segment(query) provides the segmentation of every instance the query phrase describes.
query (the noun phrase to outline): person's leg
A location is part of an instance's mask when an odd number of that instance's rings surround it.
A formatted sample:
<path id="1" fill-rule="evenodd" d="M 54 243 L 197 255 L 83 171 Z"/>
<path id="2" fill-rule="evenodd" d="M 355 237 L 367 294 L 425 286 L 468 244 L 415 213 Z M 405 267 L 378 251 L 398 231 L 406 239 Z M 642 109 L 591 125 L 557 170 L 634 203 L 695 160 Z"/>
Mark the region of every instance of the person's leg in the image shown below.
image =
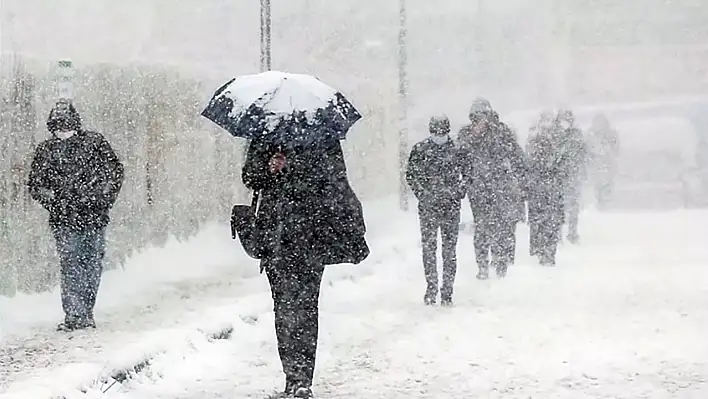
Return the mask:
<path id="1" fill-rule="evenodd" d="M 282 270 L 274 259 L 263 259 L 262 266 L 266 273 L 270 285 L 273 304 L 275 327 L 279 356 L 281 361 L 283 371 L 286 377 L 285 393 L 292 393 L 295 388 L 295 352 L 294 343 L 292 338 L 294 329 L 292 310 L 291 304 L 293 300 L 292 296 L 294 289 L 288 287 L 293 284 L 292 277 L 287 273 Z"/>
<path id="2" fill-rule="evenodd" d="M 566 208 L 568 225 L 568 240 L 572 243 L 577 243 L 579 239 L 578 228 L 579 217 L 580 209 L 580 193 L 579 188 L 575 188 L 568 193 L 566 204 Z"/>
<path id="3" fill-rule="evenodd" d="M 293 394 L 300 388 L 310 389 L 315 367 L 318 336 L 319 308 L 319 296 L 324 267 L 315 265 L 294 265 L 276 264 L 269 262 L 264 267 L 270 283 L 274 306 L 276 335 L 278 342 L 278 348 L 283 370 L 286 376 L 286 393 Z"/>
<path id="4" fill-rule="evenodd" d="M 493 262 L 496 272 L 499 277 L 504 277 L 508 269 L 514 258 L 513 252 L 515 248 L 514 244 L 515 240 L 515 225 L 512 221 L 500 219 L 494 226 L 493 241 L 491 248 Z"/>
<path id="5" fill-rule="evenodd" d="M 76 329 L 80 314 L 83 312 L 83 305 L 81 299 L 81 291 L 82 275 L 80 267 L 79 252 L 80 241 L 77 233 L 73 230 L 69 228 L 55 225 L 52 229 L 56 244 L 57 251 L 60 263 L 60 290 L 63 310 L 65 314 L 64 322 L 59 324 L 58 329 L 67 331 Z"/>
<path id="6" fill-rule="evenodd" d="M 555 198 L 549 198 L 549 202 L 543 213 L 540 236 L 541 248 L 541 264 L 548 266 L 555 266 L 555 257 L 558 245 L 561 240 L 565 212 L 563 199 L 559 197 Z"/>
<path id="7" fill-rule="evenodd" d="M 82 301 L 84 306 L 84 314 L 81 315 L 81 320 L 86 326 L 95 327 L 95 323 L 93 315 L 103 270 L 103 260 L 105 253 L 105 228 L 92 228 L 82 232 L 81 261 L 82 272 L 84 276 L 83 283 Z"/>
<path id="8" fill-rule="evenodd" d="M 479 270 L 477 277 L 479 279 L 486 279 L 488 276 L 488 270 L 490 262 L 491 233 L 492 226 L 487 216 L 479 212 L 474 215 L 475 228 L 474 235 L 474 243 L 476 260 Z"/>
<path id="9" fill-rule="evenodd" d="M 445 212 L 444 218 L 441 222 L 442 252 L 443 264 L 443 282 L 441 292 L 441 302 L 448 305 L 452 303 L 452 299 L 457 268 L 457 257 L 456 252 L 459 235 L 460 213 L 459 205 L 452 207 Z"/>
<path id="10" fill-rule="evenodd" d="M 436 255 L 437 251 L 437 238 L 439 227 L 438 221 L 433 210 L 426 210 L 421 208 L 419 211 L 419 218 L 421 234 L 421 239 L 422 257 L 426 282 L 426 289 L 423 301 L 427 304 L 435 304 L 438 293 L 438 279 Z"/>
<path id="11" fill-rule="evenodd" d="M 529 197 L 528 210 L 529 240 L 529 252 L 531 256 L 539 256 L 541 251 L 540 250 L 542 215 L 544 206 L 543 205 L 544 201 L 541 195 L 538 191 L 532 191 Z"/>
<path id="12" fill-rule="evenodd" d="M 515 264 L 517 243 L 517 223 L 513 221 L 509 227 L 508 248 L 509 255 L 508 266 L 512 266 Z"/>
<path id="13" fill-rule="evenodd" d="M 295 326 L 292 338 L 296 346 L 295 368 L 296 390 L 300 388 L 311 389 L 315 367 L 318 341 L 319 309 L 319 295 L 324 271 L 324 267 L 314 266 L 301 272 L 297 277 L 299 289 L 291 296 L 295 298 L 294 319 Z"/>

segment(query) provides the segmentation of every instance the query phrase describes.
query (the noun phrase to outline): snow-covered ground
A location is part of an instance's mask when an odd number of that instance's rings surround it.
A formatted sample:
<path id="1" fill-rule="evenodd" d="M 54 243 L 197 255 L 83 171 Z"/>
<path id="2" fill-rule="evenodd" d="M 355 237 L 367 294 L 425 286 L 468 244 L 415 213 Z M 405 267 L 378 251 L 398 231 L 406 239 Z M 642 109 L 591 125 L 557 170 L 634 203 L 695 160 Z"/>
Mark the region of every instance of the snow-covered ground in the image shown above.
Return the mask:
<path id="1" fill-rule="evenodd" d="M 540 268 L 527 256 L 527 227 L 519 228 L 518 264 L 505 280 L 476 281 L 471 235 L 461 235 L 455 308 L 427 308 L 421 305 L 424 288 L 415 215 L 396 212 L 389 204 L 368 207 L 372 256 L 361 266 L 338 266 L 328 269 L 321 299 L 321 333 L 315 391 L 321 398 L 658 398 L 708 398 L 708 307 L 708 248 L 702 245 L 708 230 L 708 214 L 700 212 L 613 214 L 586 213 L 582 220 L 582 246 L 562 246 L 558 268 Z M 241 257 L 223 228 L 211 227 L 193 240 L 137 256 L 121 271 L 107 275 L 97 314 L 105 321 L 99 330 L 69 339 L 61 334 L 36 332 L 50 328 L 60 314 L 55 296 L 13 299 L 2 304 L 3 329 L 15 335 L 2 338 L 2 362 L 12 357 L 17 370 L 1 374 L 6 398 L 194 398 L 261 398 L 282 386 L 273 328 L 266 280 L 257 275 L 254 263 Z M 101 379 L 147 358 L 148 365 L 122 384 L 102 384 Z M 229 340 L 211 337 L 224 330 L 231 332 Z M 12 323 L 5 322 L 8 309 L 13 309 Z M 23 337 L 30 337 L 30 349 L 24 348 Z M 19 324 L 20 316 L 36 322 Z"/>

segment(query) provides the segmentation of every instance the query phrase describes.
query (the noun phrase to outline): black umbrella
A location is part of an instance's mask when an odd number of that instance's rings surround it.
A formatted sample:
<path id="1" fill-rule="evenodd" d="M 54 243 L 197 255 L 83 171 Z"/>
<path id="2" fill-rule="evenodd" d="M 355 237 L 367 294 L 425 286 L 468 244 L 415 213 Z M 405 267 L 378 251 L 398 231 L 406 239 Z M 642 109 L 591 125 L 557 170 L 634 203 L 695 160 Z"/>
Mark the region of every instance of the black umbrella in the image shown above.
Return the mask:
<path id="1" fill-rule="evenodd" d="M 200 114 L 230 132 L 233 136 L 249 139 L 259 139 L 276 143 L 310 143 L 329 138 L 344 139 L 348 131 L 362 116 L 341 93 L 314 77 L 307 75 L 272 71 L 263 73 L 234 78 L 217 90 L 207 107 Z"/>

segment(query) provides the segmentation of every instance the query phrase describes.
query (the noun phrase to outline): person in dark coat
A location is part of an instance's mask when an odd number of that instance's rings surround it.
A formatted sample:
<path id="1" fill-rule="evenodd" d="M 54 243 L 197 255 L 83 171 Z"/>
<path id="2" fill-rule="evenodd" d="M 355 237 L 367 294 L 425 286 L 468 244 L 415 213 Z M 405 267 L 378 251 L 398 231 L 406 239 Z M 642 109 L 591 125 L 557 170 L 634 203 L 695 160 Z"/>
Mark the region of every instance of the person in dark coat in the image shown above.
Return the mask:
<path id="1" fill-rule="evenodd" d="M 529 163 L 528 221 L 530 229 L 530 251 L 532 256 L 538 256 L 541 264 L 547 266 L 555 266 L 557 248 L 560 240 L 564 217 L 564 197 L 568 180 L 567 165 L 562 147 L 559 141 L 560 129 L 556 118 L 549 125 L 542 126 L 531 134 L 527 143 L 527 150 Z"/>
<path id="2" fill-rule="evenodd" d="M 566 215 L 565 220 L 568 226 L 567 240 L 575 244 L 579 243 L 578 222 L 579 224 L 580 203 L 582 195 L 582 187 L 587 176 L 587 167 L 588 151 L 586 142 L 582 132 L 575 124 L 575 118 L 571 110 L 561 110 L 558 114 L 561 151 L 563 151 L 566 162 L 568 183 L 567 181 L 565 196 L 565 211 Z"/>
<path id="3" fill-rule="evenodd" d="M 60 100 L 50 112 L 46 127 L 54 137 L 41 143 L 35 151 L 28 182 L 30 196 L 40 203 L 49 213 L 49 223 L 56 242 L 60 259 L 61 275 L 60 287 L 65 320 L 58 326 L 59 330 L 67 331 L 95 326 L 93 313 L 103 268 L 102 263 L 105 251 L 105 231 L 110 221 L 109 213 L 115 202 L 123 183 L 124 172 L 123 167 L 110 145 L 100 133 L 88 131 L 82 128 L 80 117 L 73 104 Z"/>
<path id="4" fill-rule="evenodd" d="M 461 148 L 463 177 L 474 220 L 474 237 L 476 258 L 479 269 L 477 279 L 487 279 L 490 264 L 494 268 L 499 278 L 505 276 L 508 268 L 515 261 L 516 225 L 525 219 L 523 203 L 524 199 L 525 160 L 523 152 L 510 128 L 500 121 L 498 115 L 485 99 L 477 99 L 473 105 L 469 115 L 471 123 L 461 129 L 458 140 Z"/>
<path id="5" fill-rule="evenodd" d="M 310 397 L 317 350 L 320 288 L 325 266 L 344 263 L 359 264 L 369 255 L 369 249 L 365 240 L 366 228 L 361 204 L 348 182 L 346 167 L 340 142 L 334 140 L 307 146 L 281 146 L 254 139 L 250 144 L 242 173 L 242 179 L 247 188 L 260 193 L 261 200 L 256 219 L 262 245 L 261 267 L 267 274 L 274 305 L 275 325 L 279 353 L 286 379 L 283 396 Z"/>
<path id="6" fill-rule="evenodd" d="M 445 116 L 431 118 L 429 125 L 430 137 L 415 145 L 410 154 L 406 172 L 407 182 L 418 201 L 418 212 L 420 225 L 423 262 L 427 286 L 424 297 L 424 304 L 431 305 L 436 303 L 439 287 L 436 259 L 438 230 L 441 234 L 443 266 L 442 288 L 440 292 L 442 306 L 452 306 L 453 289 L 457 267 L 456 249 L 459 233 L 461 199 L 465 196 L 462 184 L 459 151 L 450 136 L 450 120 Z"/>

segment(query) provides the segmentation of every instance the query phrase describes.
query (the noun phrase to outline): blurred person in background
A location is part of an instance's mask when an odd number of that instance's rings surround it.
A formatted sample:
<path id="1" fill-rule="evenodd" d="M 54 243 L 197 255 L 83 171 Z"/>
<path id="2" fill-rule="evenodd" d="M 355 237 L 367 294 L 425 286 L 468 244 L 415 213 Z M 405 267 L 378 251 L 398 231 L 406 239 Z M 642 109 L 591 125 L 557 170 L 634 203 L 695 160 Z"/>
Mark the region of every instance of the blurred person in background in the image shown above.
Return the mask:
<path id="1" fill-rule="evenodd" d="M 575 244 L 579 242 L 578 226 L 580 209 L 580 203 L 582 195 L 582 188 L 587 176 L 588 149 L 582 131 L 575 125 L 575 116 L 571 110 L 563 109 L 558 112 L 558 137 L 560 149 L 564 154 L 567 180 L 565 194 L 565 220 L 568 226 L 567 238 L 571 243 Z"/>
<path id="2" fill-rule="evenodd" d="M 505 277 L 509 266 L 515 261 L 516 233 L 516 225 L 525 219 L 523 206 L 526 168 L 523 152 L 510 128 L 504 124 L 486 99 L 479 98 L 474 101 L 469 113 L 470 124 L 463 126 L 458 135 L 461 157 L 463 178 L 474 219 L 474 242 L 478 269 L 477 279 L 487 279 L 489 275 L 489 266 L 493 267 L 498 277 Z"/>
<path id="3" fill-rule="evenodd" d="M 565 206 L 564 199 L 567 188 L 568 178 L 568 168 L 563 148 L 563 138 L 564 132 L 556 115 L 549 117 L 549 112 L 543 112 L 536 128 L 531 131 L 526 147 L 527 156 L 529 161 L 528 200 L 528 221 L 530 229 L 530 254 L 539 258 L 541 265 L 548 266 L 555 266 L 557 248 L 561 238 Z"/>
<path id="4" fill-rule="evenodd" d="M 461 201 L 465 194 L 463 187 L 458 148 L 450 136 L 450 122 L 447 116 L 433 116 L 429 122 L 429 137 L 414 146 L 409 157 L 406 173 L 406 180 L 418 202 L 418 213 L 420 225 L 423 262 L 426 281 L 426 289 L 423 300 L 426 305 L 435 305 L 439 292 L 442 306 L 452 306 L 453 289 L 457 267 L 457 257 L 456 252 L 459 233 Z M 438 231 L 441 235 L 443 268 L 442 287 L 439 291 L 439 281 L 437 269 L 437 253 Z"/>
<path id="5" fill-rule="evenodd" d="M 102 273 L 105 250 L 105 232 L 110 220 L 109 214 L 123 185 L 124 169 L 109 143 L 100 133 L 83 130 L 80 116 L 72 103 L 62 99 L 51 109 L 46 125 L 53 137 L 40 143 L 35 152 L 28 181 L 28 187 L 31 197 L 42 205 L 49 213 L 49 223 L 55 239 L 61 267 L 60 289 L 65 319 L 57 328 L 61 331 L 69 331 L 91 327 L 95 328 L 94 309 Z"/>
<path id="6" fill-rule="evenodd" d="M 602 113 L 595 115 L 589 128 L 587 142 L 588 146 L 589 172 L 597 203 L 598 209 L 605 209 L 611 199 L 617 170 L 617 163 L 620 149 L 620 145 L 617 131 L 611 127 L 609 119 Z"/>

